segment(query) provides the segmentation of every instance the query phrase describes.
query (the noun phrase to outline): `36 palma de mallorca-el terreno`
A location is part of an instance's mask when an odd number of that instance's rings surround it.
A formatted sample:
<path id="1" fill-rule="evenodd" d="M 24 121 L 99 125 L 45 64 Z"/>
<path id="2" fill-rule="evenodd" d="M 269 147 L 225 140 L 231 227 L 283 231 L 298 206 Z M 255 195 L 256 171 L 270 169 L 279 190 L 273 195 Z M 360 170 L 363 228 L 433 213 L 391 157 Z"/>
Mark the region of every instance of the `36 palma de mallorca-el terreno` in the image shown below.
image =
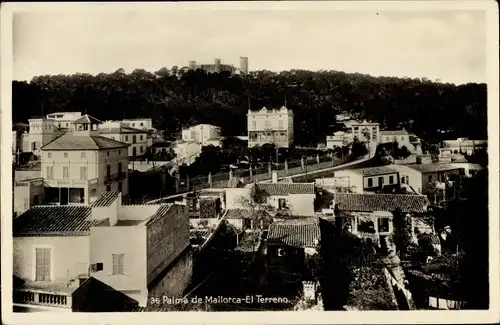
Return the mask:
<path id="1" fill-rule="evenodd" d="M 267 297 L 260 295 L 247 295 L 249 296 L 237 297 L 213 296 L 208 296 L 200 297 L 196 296 L 189 298 L 183 298 L 163 296 L 160 301 L 160 298 L 151 298 L 153 303 L 159 304 L 160 303 L 174 305 L 194 303 L 202 304 L 206 303 L 215 304 L 251 304 L 255 303 L 266 304 L 272 303 L 281 304 L 286 304 L 291 302 L 285 297 Z"/>

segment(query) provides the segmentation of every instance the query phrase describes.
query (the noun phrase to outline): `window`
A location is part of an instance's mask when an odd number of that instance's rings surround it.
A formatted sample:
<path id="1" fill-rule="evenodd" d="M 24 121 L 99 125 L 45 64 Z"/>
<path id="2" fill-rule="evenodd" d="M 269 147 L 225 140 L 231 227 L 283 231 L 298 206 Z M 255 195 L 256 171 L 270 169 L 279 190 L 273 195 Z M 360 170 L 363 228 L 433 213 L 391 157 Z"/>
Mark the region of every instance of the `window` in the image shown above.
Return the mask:
<path id="1" fill-rule="evenodd" d="M 140 153 L 143 153 L 143 146 L 140 146 Z"/>
<path id="2" fill-rule="evenodd" d="M 122 192 L 122 182 L 120 182 L 122 181 L 118 182 L 118 191 L 121 192 Z"/>
<path id="3" fill-rule="evenodd" d="M 94 263 L 96 264 L 91 264 L 91 270 L 89 271 L 94 272 L 102 271 L 103 269 L 103 263 Z"/>
<path id="4" fill-rule="evenodd" d="M 379 186 L 383 186 L 384 184 L 384 178 L 382 177 L 378 177 L 378 182 Z"/>
<path id="5" fill-rule="evenodd" d="M 128 141 L 128 136 L 126 134 L 125 138 L 125 141 Z"/>
<path id="6" fill-rule="evenodd" d="M 368 187 L 373 187 L 373 179 L 372 178 L 368 178 Z"/>
<path id="7" fill-rule="evenodd" d="M 50 153 L 47 154 L 48 158 L 52 158 L 52 153 L 48 152 Z"/>
<path id="8" fill-rule="evenodd" d="M 443 181 L 441 182 L 445 181 L 445 174 L 439 174 L 439 177 L 440 181 Z"/>
<path id="9" fill-rule="evenodd" d="M 377 138 L 375 133 L 373 133 L 372 135 L 372 139 L 374 142 Z"/>
<path id="10" fill-rule="evenodd" d="M 50 273 L 51 271 L 51 248 L 35 248 L 35 281 L 51 281 Z"/>
<path id="11" fill-rule="evenodd" d="M 68 154 L 66 151 L 64 154 L 64 158 L 68 158 Z"/>
<path id="12" fill-rule="evenodd" d="M 428 181 L 431 182 L 432 180 L 432 175 L 429 175 L 428 177 Z"/>
<path id="13" fill-rule="evenodd" d="M 136 135 L 133 135 L 132 138 L 132 143 L 136 143 Z"/>
<path id="14" fill-rule="evenodd" d="M 118 173 L 121 173 L 122 171 L 122 164 L 120 161 L 118 164 Z"/>
<path id="15" fill-rule="evenodd" d="M 68 179 L 69 177 L 69 167 L 65 166 L 63 168 L 63 179 Z"/>
<path id="16" fill-rule="evenodd" d="M 279 209 L 285 209 L 287 208 L 287 204 L 286 199 L 282 198 L 280 198 L 278 204 L 279 202 Z"/>
<path id="17" fill-rule="evenodd" d="M 119 150 L 118 153 L 119 156 L 121 156 L 121 150 Z"/>
<path id="18" fill-rule="evenodd" d="M 401 183 L 404 184 L 405 184 L 405 178 L 403 175 L 401 178 Z"/>
<path id="19" fill-rule="evenodd" d="M 279 120 L 279 129 L 282 129 L 283 127 L 283 120 Z"/>
<path id="20" fill-rule="evenodd" d="M 252 127 L 255 131 L 256 127 L 256 121 L 252 121 Z"/>
<path id="21" fill-rule="evenodd" d="M 111 185 L 110 184 L 106 186 L 106 191 L 109 191 L 107 192 L 111 191 Z"/>
<path id="22" fill-rule="evenodd" d="M 389 218 L 378 217 L 378 232 L 381 233 L 389 232 Z"/>
<path id="23" fill-rule="evenodd" d="M 86 152 L 81 152 L 81 158 L 86 158 Z"/>
<path id="24" fill-rule="evenodd" d="M 37 146 L 36 142 L 32 142 L 31 144 L 32 150 L 33 151 L 37 149 Z"/>
<path id="25" fill-rule="evenodd" d="M 107 151 L 107 155 L 109 158 L 110 155 L 110 151 Z"/>
<path id="26" fill-rule="evenodd" d="M 143 135 L 140 135 L 140 141 L 143 141 Z"/>
<path id="27" fill-rule="evenodd" d="M 143 125 L 142 121 L 140 124 L 141 128 Z"/>
<path id="28" fill-rule="evenodd" d="M 24 200 L 24 207 L 26 210 L 29 209 L 29 200 L 30 199 L 26 198 Z"/>
<path id="29" fill-rule="evenodd" d="M 406 184 L 409 184 L 409 176 L 405 176 Z"/>
<path id="30" fill-rule="evenodd" d="M 109 178 L 110 178 L 111 174 L 111 167 L 112 166 L 108 165 L 106 167 L 106 177 Z"/>
<path id="31" fill-rule="evenodd" d="M 278 248 L 277 253 L 277 255 L 281 257 L 286 255 L 286 253 L 285 249 L 281 248 Z"/>
<path id="32" fill-rule="evenodd" d="M 53 179 L 53 167 L 51 166 L 49 167 L 47 167 L 47 175 L 46 175 L 48 179 Z"/>
<path id="33" fill-rule="evenodd" d="M 87 178 L 87 168 L 82 166 L 81 168 L 80 166 L 80 179 L 82 180 L 86 180 Z"/>
<path id="34" fill-rule="evenodd" d="M 404 141 L 404 137 L 401 137 L 400 140 L 403 141 Z"/>
<path id="35" fill-rule="evenodd" d="M 112 254 L 113 265 L 112 274 L 115 275 L 123 275 L 124 273 L 124 254 Z"/>
<path id="36" fill-rule="evenodd" d="M 389 177 L 389 184 L 393 184 L 394 182 L 394 176 L 392 175 L 390 176 Z"/>

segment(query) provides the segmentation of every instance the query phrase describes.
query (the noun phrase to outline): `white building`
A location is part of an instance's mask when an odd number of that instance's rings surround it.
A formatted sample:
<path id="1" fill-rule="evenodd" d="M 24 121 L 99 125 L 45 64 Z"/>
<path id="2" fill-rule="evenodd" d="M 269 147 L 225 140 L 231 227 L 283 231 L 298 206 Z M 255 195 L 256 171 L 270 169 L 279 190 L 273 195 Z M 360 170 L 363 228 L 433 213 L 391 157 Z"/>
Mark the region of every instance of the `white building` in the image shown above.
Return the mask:
<path id="1" fill-rule="evenodd" d="M 404 130 L 384 130 L 380 132 L 380 144 L 388 143 L 397 142 L 400 147 L 404 146 L 412 153 L 421 154 L 422 152 L 420 140 L 416 137 Z"/>
<path id="2" fill-rule="evenodd" d="M 122 124 L 133 128 L 144 130 L 155 130 L 153 126 L 152 119 L 153 118 L 136 118 L 132 119 L 125 119 L 121 120 Z"/>
<path id="3" fill-rule="evenodd" d="M 130 158 L 143 156 L 147 153 L 148 149 L 152 144 L 148 145 L 149 136 L 148 132 L 144 129 L 139 129 L 127 126 L 126 126 L 120 121 L 107 121 L 99 125 L 99 134 L 104 137 L 115 140 L 125 143 L 129 145 L 128 150 L 128 155 Z"/>
<path id="4" fill-rule="evenodd" d="M 248 127 L 248 147 L 260 146 L 267 144 L 273 144 L 279 147 L 289 148 L 293 144 L 294 140 L 294 130 L 293 121 L 294 115 L 291 109 L 288 109 L 284 106 L 279 109 L 268 109 L 265 107 L 258 111 L 253 111 L 249 110 L 247 115 Z"/>
<path id="5" fill-rule="evenodd" d="M 91 116 L 85 115 L 73 122 L 73 129 L 42 147 L 42 164 L 41 168 L 42 176 L 45 181 L 45 197 L 47 201 L 61 205 L 76 204 L 89 204 L 105 191 L 118 190 L 126 196 L 128 192 L 128 144 L 100 136 L 98 126 L 101 122 Z"/>
<path id="6" fill-rule="evenodd" d="M 62 134 L 54 120 L 40 118 L 36 119 L 29 119 L 29 132 L 23 134 L 23 147 L 22 152 L 30 152 L 37 156 L 41 155 L 40 148 L 42 147 L 56 138 Z"/>
<path id="7" fill-rule="evenodd" d="M 487 140 L 470 140 L 467 138 L 459 138 L 455 140 L 447 140 L 443 141 L 442 148 L 439 149 L 440 152 L 440 156 L 444 157 L 459 153 L 463 153 L 468 155 L 472 155 L 476 150 L 483 149 L 487 149 Z"/>
<path id="8" fill-rule="evenodd" d="M 65 206 L 39 206 L 31 209 L 13 220 L 13 274 L 22 284 L 14 285 L 14 306 L 33 311 L 80 311 L 96 307 L 92 300 L 98 298 L 83 288 L 91 278 L 105 284 L 102 295 L 121 293 L 140 306 L 146 306 L 148 296 L 162 296 L 179 297 L 189 282 L 192 272 L 191 264 L 177 262 L 187 251 L 189 244 L 189 220 L 186 207 L 175 205 L 122 205 L 120 192 L 112 191 L 103 194 L 90 206 L 69 207 Z M 104 304 L 113 304 L 113 302 L 102 299 Z M 86 299 L 82 307 L 82 298 Z"/>
<path id="9" fill-rule="evenodd" d="M 58 112 L 56 113 L 52 113 L 47 115 L 46 118 L 54 121 L 56 126 L 61 129 L 69 129 L 72 125 L 71 123 L 76 120 L 82 116 L 82 112 Z"/>
<path id="10" fill-rule="evenodd" d="M 338 187 L 339 189 L 344 187 L 356 193 L 372 192 L 388 186 L 399 186 L 399 175 L 397 170 L 393 169 L 392 166 L 382 166 L 357 169 L 351 169 L 335 171 L 333 178 L 317 179 L 317 183 L 328 188 L 334 189 Z"/>
<path id="11" fill-rule="evenodd" d="M 339 148 L 347 145 L 353 141 L 353 137 L 351 133 L 347 133 L 342 131 L 337 131 L 339 132 L 336 132 L 332 135 L 326 137 L 326 148 L 329 149 Z"/>
<path id="12" fill-rule="evenodd" d="M 365 120 L 362 122 L 356 122 L 351 125 L 351 131 L 353 138 L 367 145 L 369 151 L 374 153 L 379 142 L 380 136 L 380 128 L 379 123 L 369 122 Z"/>
<path id="13" fill-rule="evenodd" d="M 206 124 L 199 124 L 182 130 L 182 140 L 188 142 L 195 142 L 199 143 L 203 146 L 209 145 L 214 143 L 214 141 L 220 141 L 221 137 L 221 128 L 217 126 Z"/>

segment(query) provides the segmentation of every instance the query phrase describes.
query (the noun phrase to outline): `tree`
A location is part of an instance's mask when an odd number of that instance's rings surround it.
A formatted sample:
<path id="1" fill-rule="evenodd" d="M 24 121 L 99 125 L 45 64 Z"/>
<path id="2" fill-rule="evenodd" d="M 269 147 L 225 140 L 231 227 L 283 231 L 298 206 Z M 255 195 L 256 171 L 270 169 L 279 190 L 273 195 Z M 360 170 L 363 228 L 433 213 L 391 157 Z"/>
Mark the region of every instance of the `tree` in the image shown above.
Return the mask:
<path id="1" fill-rule="evenodd" d="M 412 241 L 412 223 L 410 214 L 405 214 L 398 208 L 392 212 L 393 216 L 393 220 L 394 230 L 392 236 L 392 240 L 395 245 L 397 250 L 401 256 L 405 256 Z"/>
<path id="2" fill-rule="evenodd" d="M 353 158 L 357 158 L 366 155 L 368 152 L 368 150 L 365 145 L 357 140 L 355 140 L 352 144 L 351 150 L 352 156 Z"/>
<path id="3" fill-rule="evenodd" d="M 274 217 L 276 216 L 277 210 L 275 207 L 268 203 L 267 198 L 268 200 L 269 195 L 264 191 L 258 187 L 258 184 L 255 184 L 252 188 L 249 196 L 241 196 L 238 201 L 243 206 L 245 210 L 249 211 L 251 220 L 253 226 L 258 225 L 257 227 L 264 227 L 264 225 L 272 223 Z"/>

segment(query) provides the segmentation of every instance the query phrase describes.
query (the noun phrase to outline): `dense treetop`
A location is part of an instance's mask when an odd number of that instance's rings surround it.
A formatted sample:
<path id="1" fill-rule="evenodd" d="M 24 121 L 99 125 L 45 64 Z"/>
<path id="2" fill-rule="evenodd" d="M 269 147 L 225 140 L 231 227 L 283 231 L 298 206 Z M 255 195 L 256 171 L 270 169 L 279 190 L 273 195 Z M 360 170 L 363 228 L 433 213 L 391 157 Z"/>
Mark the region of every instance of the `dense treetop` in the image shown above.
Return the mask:
<path id="1" fill-rule="evenodd" d="M 487 123 L 486 84 L 455 85 L 435 83 L 425 79 L 381 77 L 332 71 L 313 71 L 294 70 L 277 73 L 266 71 L 254 71 L 246 75 L 231 75 L 227 72 L 208 74 L 201 70 L 184 72 L 175 67 L 171 69 L 163 68 L 153 73 L 138 68 L 128 75 L 121 69 L 109 74 L 102 73 L 95 76 L 87 74 L 36 76 L 29 83 L 13 81 L 13 121 L 24 122 L 29 118 L 59 111 L 83 111 L 102 120 L 141 117 L 152 117 L 156 127 L 171 133 L 179 132 L 182 127 L 198 123 L 208 123 L 221 126 L 223 135 L 245 135 L 247 128 L 246 114 L 248 109 L 257 110 L 263 106 L 279 108 L 285 104 L 295 113 L 295 139 L 298 144 L 314 144 L 319 141 L 324 142 L 336 121 L 334 113 L 347 112 L 357 117 L 375 120 L 390 128 L 400 125 L 426 139 L 439 139 L 438 130 L 454 130 L 447 138 L 461 136 L 478 139 L 487 137 Z"/>

